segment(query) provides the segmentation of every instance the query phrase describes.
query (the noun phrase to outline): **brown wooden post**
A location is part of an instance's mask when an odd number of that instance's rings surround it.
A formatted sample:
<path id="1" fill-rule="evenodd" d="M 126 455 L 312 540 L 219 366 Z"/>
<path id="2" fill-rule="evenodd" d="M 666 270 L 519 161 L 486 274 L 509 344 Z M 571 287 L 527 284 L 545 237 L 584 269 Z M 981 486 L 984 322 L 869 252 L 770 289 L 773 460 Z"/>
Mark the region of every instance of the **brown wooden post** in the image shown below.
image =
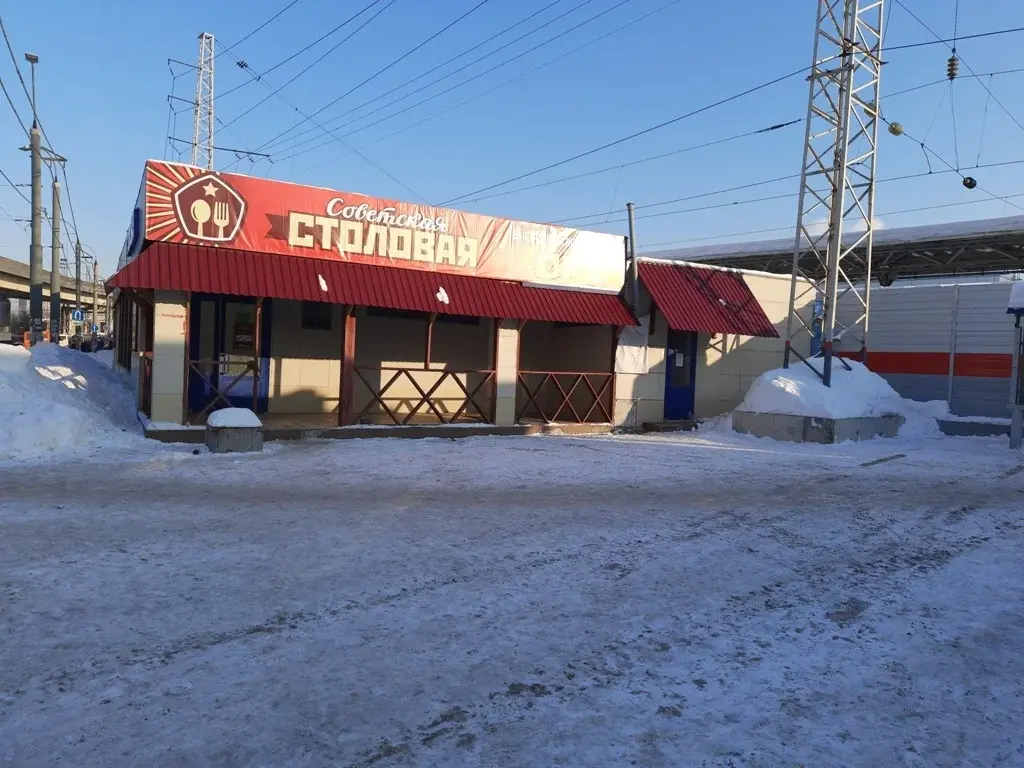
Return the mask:
<path id="1" fill-rule="evenodd" d="M 346 306 L 343 312 L 342 335 L 342 352 L 339 394 L 339 426 L 351 425 L 353 408 L 355 375 L 354 369 L 356 346 L 356 318 L 353 306 Z"/>
<path id="2" fill-rule="evenodd" d="M 436 313 L 429 314 L 427 319 L 426 342 L 424 370 L 429 370 L 431 364 L 432 350 L 432 338 L 435 321 L 437 316 Z"/>
<path id="3" fill-rule="evenodd" d="M 256 299 L 255 318 L 253 333 L 254 363 L 254 368 L 252 408 L 253 412 L 257 414 L 259 387 L 261 372 L 261 350 L 260 346 L 262 318 L 263 298 L 261 297 Z"/>

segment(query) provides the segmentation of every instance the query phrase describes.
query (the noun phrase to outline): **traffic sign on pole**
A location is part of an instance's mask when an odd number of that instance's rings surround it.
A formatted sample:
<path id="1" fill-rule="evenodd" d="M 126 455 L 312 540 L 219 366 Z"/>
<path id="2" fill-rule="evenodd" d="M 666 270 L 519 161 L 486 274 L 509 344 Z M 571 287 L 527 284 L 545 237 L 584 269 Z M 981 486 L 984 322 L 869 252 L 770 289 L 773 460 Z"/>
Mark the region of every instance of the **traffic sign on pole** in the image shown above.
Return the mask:
<path id="1" fill-rule="evenodd" d="M 99 330 L 99 326 L 97 324 L 93 324 L 91 328 L 92 333 L 96 334 Z"/>
<path id="2" fill-rule="evenodd" d="M 84 315 L 83 310 L 77 309 L 72 311 L 72 321 L 77 323 L 81 323 L 84 319 Z"/>

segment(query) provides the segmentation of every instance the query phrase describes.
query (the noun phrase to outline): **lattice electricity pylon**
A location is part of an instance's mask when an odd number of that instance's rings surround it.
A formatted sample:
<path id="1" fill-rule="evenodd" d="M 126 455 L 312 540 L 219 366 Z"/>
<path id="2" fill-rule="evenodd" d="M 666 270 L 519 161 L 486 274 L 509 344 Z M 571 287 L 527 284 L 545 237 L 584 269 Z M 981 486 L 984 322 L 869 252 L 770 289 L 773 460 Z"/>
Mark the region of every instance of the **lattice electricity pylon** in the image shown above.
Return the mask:
<path id="1" fill-rule="evenodd" d="M 199 53 L 196 86 L 196 91 L 191 159 L 191 165 L 212 169 L 214 154 L 214 35 L 202 32 L 199 37 Z"/>
<path id="2" fill-rule="evenodd" d="M 859 354 L 866 357 L 869 317 L 876 157 L 884 0 L 818 0 L 818 7 L 802 170 L 784 365 L 789 367 L 792 354 L 807 362 L 793 347 L 793 341 L 805 332 L 813 336 L 816 319 L 803 316 L 800 310 L 811 292 L 823 302 L 821 329 L 822 381 L 830 387 L 834 346 L 848 336 L 860 344 Z M 850 294 L 856 318 L 841 324 L 836 318 L 839 300 Z M 859 292 L 843 264 L 855 261 L 864 292 Z M 798 291 L 801 276 L 810 282 L 809 289 Z"/>

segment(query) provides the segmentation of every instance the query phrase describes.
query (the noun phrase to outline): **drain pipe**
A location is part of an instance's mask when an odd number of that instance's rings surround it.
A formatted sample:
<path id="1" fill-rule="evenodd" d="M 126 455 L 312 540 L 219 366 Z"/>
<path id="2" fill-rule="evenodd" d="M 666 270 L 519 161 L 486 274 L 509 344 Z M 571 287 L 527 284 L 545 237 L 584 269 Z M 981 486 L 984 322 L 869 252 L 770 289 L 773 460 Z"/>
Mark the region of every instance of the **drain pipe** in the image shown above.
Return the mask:
<path id="1" fill-rule="evenodd" d="M 632 285 L 632 302 L 634 311 L 639 316 L 639 285 L 635 238 L 634 213 L 634 204 L 628 201 L 626 205 L 628 218 L 630 273 Z"/>

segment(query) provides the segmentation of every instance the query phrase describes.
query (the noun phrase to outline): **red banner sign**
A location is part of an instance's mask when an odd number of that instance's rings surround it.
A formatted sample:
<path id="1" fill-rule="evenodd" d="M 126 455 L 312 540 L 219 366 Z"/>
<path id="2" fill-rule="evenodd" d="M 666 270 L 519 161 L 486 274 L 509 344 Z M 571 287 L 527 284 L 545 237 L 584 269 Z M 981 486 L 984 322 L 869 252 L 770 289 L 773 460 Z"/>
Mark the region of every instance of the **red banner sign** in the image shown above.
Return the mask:
<path id="1" fill-rule="evenodd" d="M 141 207 L 145 240 L 194 243 L 306 257 L 340 259 L 405 268 L 434 270 L 529 283 L 616 292 L 624 283 L 624 239 L 620 236 L 499 218 L 233 174 L 211 172 L 183 164 L 149 161 L 146 165 Z"/>

